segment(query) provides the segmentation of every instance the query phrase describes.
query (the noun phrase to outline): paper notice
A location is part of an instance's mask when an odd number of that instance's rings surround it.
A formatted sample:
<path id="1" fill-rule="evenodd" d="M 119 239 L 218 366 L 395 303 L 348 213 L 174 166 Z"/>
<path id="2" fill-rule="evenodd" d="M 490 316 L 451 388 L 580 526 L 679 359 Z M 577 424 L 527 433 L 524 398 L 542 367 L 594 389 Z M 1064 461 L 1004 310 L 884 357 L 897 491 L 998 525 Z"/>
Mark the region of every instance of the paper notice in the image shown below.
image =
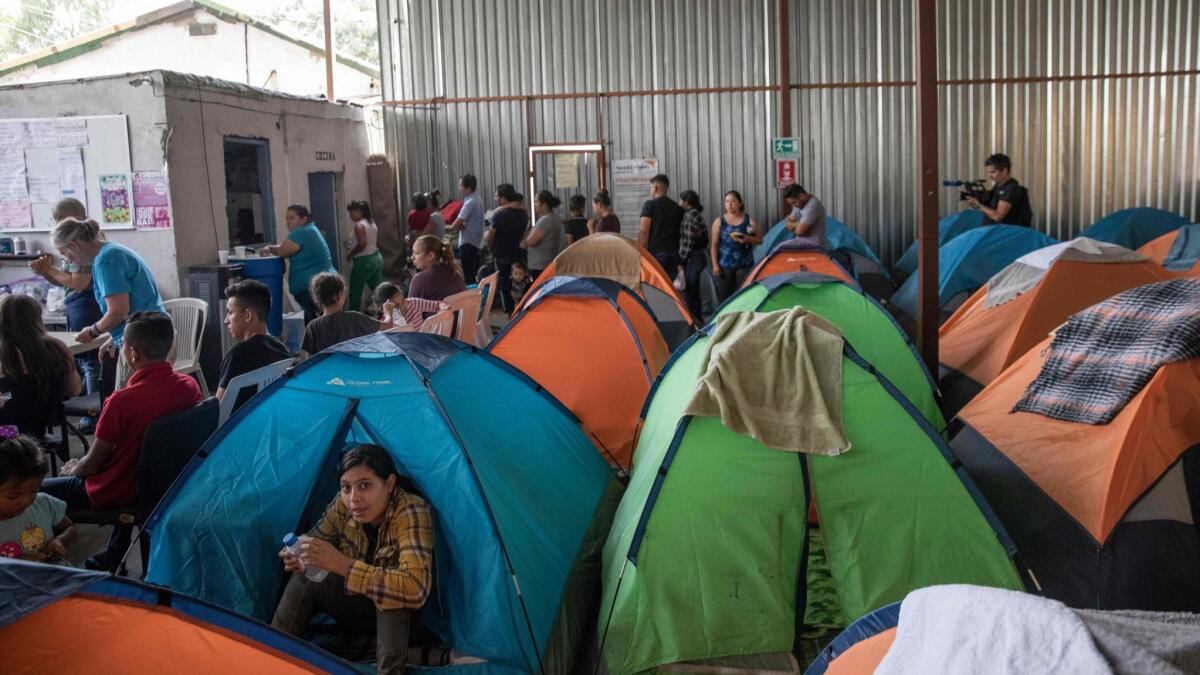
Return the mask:
<path id="1" fill-rule="evenodd" d="M 19 121 L 0 121 L 0 149 L 5 148 L 16 148 L 23 147 L 24 143 L 24 125 Z"/>
<path id="2" fill-rule="evenodd" d="M 86 182 L 82 152 L 80 148 L 59 148 L 58 153 L 58 174 L 60 193 L 61 198 L 69 197 L 79 200 L 87 210 Z"/>
<path id="3" fill-rule="evenodd" d="M 24 121 L 24 147 L 29 148 L 50 148 L 57 147 L 57 133 L 54 119 L 37 119 Z"/>
<path id="4" fill-rule="evenodd" d="M 27 201 L 22 201 L 18 202 L 0 202 L 0 230 L 13 229 L 27 229 L 32 227 L 31 204 Z"/>
<path id="5" fill-rule="evenodd" d="M 57 147 L 80 147 L 88 145 L 89 140 L 86 120 L 78 119 L 56 119 L 54 122 Z"/>
<path id="6" fill-rule="evenodd" d="M 28 193 L 26 183 L 26 164 L 23 150 L 19 148 L 0 148 L 0 202 L 9 203 L 28 201 Z"/>
<path id="7" fill-rule="evenodd" d="M 554 184 L 556 189 L 573 189 L 579 187 L 579 171 L 578 166 L 579 158 L 579 154 L 555 154 L 554 158 L 555 180 Z"/>
<path id="8" fill-rule="evenodd" d="M 28 192 L 29 200 L 34 203 L 55 203 L 61 199 L 60 186 L 58 177 L 30 176 L 28 179 Z"/>
<path id="9" fill-rule="evenodd" d="M 613 209 L 621 222 L 622 233 L 632 237 L 638 235 L 641 207 L 645 201 L 649 199 L 649 191 L 650 179 L 660 171 L 656 157 L 642 159 L 615 159 L 611 165 L 613 180 Z"/>

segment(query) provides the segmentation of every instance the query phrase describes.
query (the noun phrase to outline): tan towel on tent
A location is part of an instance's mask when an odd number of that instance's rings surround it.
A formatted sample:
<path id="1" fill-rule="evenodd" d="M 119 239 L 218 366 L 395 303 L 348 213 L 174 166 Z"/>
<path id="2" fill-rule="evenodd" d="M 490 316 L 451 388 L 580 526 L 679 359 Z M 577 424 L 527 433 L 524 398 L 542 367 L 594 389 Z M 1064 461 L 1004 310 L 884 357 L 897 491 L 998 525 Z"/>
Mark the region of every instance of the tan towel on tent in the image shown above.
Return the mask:
<path id="1" fill-rule="evenodd" d="M 842 381 L 843 335 L 834 325 L 800 307 L 767 313 L 732 312 L 717 319 L 704 358 L 704 371 L 684 414 L 719 418 L 728 429 L 755 439 L 767 447 L 787 451 L 823 455 L 838 455 L 852 447 L 845 435 L 842 419 Z"/>

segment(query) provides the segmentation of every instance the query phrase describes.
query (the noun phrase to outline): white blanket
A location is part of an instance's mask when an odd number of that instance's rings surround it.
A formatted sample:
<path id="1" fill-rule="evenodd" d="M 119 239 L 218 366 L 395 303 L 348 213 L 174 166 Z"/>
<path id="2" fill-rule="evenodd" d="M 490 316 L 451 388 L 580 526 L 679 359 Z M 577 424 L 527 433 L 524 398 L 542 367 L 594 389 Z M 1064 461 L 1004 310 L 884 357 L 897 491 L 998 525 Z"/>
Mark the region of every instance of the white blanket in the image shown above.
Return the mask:
<path id="1" fill-rule="evenodd" d="M 875 675 L 924 674 L 1018 675 L 1040 673 L 1102 675 L 1114 672 L 1097 648 L 1086 625 L 1074 612 L 1061 603 L 1025 593 L 969 585 L 946 585 L 912 591 L 903 601 L 895 640 Z"/>

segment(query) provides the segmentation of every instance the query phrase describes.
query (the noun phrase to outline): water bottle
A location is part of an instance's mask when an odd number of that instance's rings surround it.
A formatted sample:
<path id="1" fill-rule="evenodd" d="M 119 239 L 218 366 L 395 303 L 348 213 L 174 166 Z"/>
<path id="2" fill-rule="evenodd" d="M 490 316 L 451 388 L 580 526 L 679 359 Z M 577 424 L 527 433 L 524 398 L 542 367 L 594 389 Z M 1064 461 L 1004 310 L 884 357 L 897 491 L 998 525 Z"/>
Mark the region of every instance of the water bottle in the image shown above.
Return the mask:
<path id="1" fill-rule="evenodd" d="M 16 236 L 13 241 L 15 255 L 27 255 L 27 247 L 25 239 L 20 236 Z"/>
<path id="2" fill-rule="evenodd" d="M 299 542 L 297 536 L 293 533 L 288 533 L 283 539 L 283 543 L 291 555 L 295 557 L 299 562 L 305 575 L 310 581 L 318 583 L 322 582 L 329 574 L 328 570 L 323 569 L 313 565 L 307 565 L 300 559 Z"/>

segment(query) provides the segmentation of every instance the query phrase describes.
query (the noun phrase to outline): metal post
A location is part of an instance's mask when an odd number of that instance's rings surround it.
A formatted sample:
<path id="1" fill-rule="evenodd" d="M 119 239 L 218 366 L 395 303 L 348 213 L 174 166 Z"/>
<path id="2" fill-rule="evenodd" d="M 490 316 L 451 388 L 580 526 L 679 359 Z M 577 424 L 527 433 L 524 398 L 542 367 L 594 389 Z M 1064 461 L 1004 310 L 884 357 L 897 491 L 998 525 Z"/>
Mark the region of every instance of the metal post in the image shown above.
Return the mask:
<path id="1" fill-rule="evenodd" d="M 938 260 L 938 196 L 937 192 L 938 144 L 937 49 L 936 18 L 937 0 L 918 0 L 915 6 L 917 75 L 916 79 L 918 160 L 917 169 L 917 210 L 919 265 L 919 313 L 917 333 L 922 356 L 931 373 L 938 373 L 939 283 Z"/>
<path id="2" fill-rule="evenodd" d="M 331 8 L 331 0 L 323 0 L 324 43 L 325 55 L 326 87 L 326 96 L 328 101 L 335 101 L 334 92 L 334 64 L 336 59 L 333 20 Z"/>
<path id="3" fill-rule="evenodd" d="M 790 0 L 778 0 L 778 81 L 780 102 L 779 107 L 779 137 L 791 137 L 790 66 L 790 31 L 789 6 Z"/>

